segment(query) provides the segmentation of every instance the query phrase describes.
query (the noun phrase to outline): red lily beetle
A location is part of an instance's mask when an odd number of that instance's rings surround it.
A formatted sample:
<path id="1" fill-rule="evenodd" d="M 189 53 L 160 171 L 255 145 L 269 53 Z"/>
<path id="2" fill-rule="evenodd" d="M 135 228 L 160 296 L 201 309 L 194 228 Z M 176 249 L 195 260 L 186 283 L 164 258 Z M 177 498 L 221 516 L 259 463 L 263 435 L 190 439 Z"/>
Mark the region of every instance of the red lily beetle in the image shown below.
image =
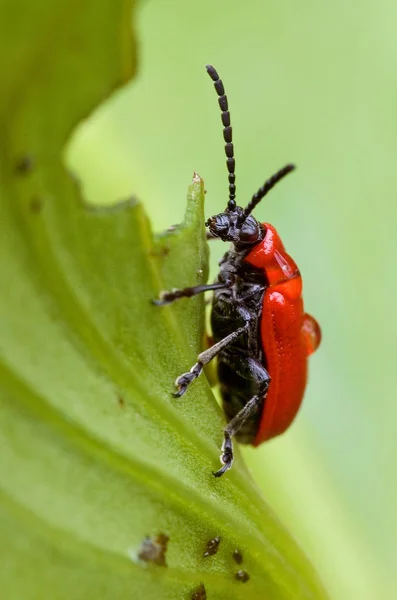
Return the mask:
<path id="1" fill-rule="evenodd" d="M 287 164 L 263 184 L 245 208 L 237 206 L 235 199 L 235 163 L 228 103 L 223 84 L 214 68 L 208 64 L 207 71 L 213 81 L 221 111 L 229 185 L 229 199 L 225 211 L 210 218 L 205 224 L 209 229 L 209 238 L 218 238 L 232 244 L 220 262 L 220 271 L 215 283 L 165 292 L 154 302 L 158 305 L 165 305 L 178 299 L 213 290 L 211 321 L 214 344 L 200 354 L 190 371 L 179 376 L 175 383 L 178 389 L 174 397 L 183 395 L 190 383 L 201 374 L 204 365 L 218 356 L 218 375 L 225 414 L 229 422 L 225 428 L 221 459 L 223 466 L 213 474 L 218 478 L 233 465 L 233 436 L 240 442 L 256 446 L 284 432 L 292 422 L 300 406 L 306 386 L 308 356 L 316 350 L 321 340 L 320 327 L 314 318 L 304 312 L 302 296 L 302 279 L 297 265 L 287 253 L 273 225 L 258 222 L 251 213 L 257 205 L 280 180 L 294 169 L 293 165 Z"/>

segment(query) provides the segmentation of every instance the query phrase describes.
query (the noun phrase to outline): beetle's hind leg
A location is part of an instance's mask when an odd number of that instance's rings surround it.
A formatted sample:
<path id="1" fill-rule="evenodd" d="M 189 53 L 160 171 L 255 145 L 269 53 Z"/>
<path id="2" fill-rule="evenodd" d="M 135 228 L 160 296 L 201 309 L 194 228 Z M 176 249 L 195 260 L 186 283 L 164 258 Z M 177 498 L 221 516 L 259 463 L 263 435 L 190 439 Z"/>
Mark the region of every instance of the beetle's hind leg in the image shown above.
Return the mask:
<path id="1" fill-rule="evenodd" d="M 204 365 L 208 364 L 217 354 L 227 346 L 235 341 L 242 334 L 247 331 L 249 325 L 247 322 L 244 326 L 238 329 L 227 336 L 226 337 L 198 355 L 197 361 L 189 371 L 177 377 L 174 384 L 178 387 L 178 391 L 173 394 L 174 397 L 179 397 L 183 395 L 190 383 L 200 375 L 203 369 Z"/>
<path id="2" fill-rule="evenodd" d="M 224 441 L 222 447 L 222 452 L 220 459 L 223 465 L 219 470 L 212 473 L 216 477 L 221 477 L 226 471 L 232 467 L 233 461 L 233 446 L 232 437 L 239 433 L 248 419 L 258 411 L 264 403 L 265 399 L 271 379 L 266 369 L 261 364 L 256 361 L 250 359 L 247 363 L 248 372 L 255 376 L 258 386 L 258 393 L 251 397 L 251 398 L 232 419 L 224 429 Z"/>
<path id="3" fill-rule="evenodd" d="M 222 452 L 220 459 L 223 465 L 219 470 L 213 473 L 214 477 L 219 477 L 232 467 L 234 457 L 233 452 L 233 445 L 232 438 L 240 429 L 253 412 L 256 410 L 263 401 L 263 396 L 254 395 L 247 403 L 229 423 L 224 430 L 224 441 L 222 447 Z"/>

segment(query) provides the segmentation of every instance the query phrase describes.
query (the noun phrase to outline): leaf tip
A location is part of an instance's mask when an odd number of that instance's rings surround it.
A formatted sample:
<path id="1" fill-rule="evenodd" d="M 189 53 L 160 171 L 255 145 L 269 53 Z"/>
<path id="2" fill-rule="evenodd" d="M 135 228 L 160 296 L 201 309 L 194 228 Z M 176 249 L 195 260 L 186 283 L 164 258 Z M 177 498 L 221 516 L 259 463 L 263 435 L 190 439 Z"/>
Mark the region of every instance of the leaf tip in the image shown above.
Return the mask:
<path id="1" fill-rule="evenodd" d="M 205 196 L 204 183 L 203 179 L 194 171 L 191 183 L 188 188 L 187 197 L 187 208 L 184 221 L 185 226 L 194 224 L 198 220 L 204 223 L 204 200 Z"/>

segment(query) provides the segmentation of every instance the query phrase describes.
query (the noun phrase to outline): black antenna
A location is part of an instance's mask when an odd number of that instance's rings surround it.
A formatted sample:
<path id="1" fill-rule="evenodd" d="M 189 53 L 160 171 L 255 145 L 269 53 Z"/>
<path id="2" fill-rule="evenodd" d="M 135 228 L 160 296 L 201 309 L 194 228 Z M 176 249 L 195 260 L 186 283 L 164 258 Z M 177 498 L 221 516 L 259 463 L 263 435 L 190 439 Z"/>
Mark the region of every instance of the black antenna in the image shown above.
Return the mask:
<path id="1" fill-rule="evenodd" d="M 225 153 L 227 158 L 226 162 L 229 175 L 228 174 L 229 186 L 229 199 L 227 207 L 228 210 L 232 211 L 236 209 L 235 195 L 236 191 L 235 180 L 235 168 L 234 149 L 232 141 L 232 128 L 230 124 L 230 113 L 228 110 L 228 102 L 222 81 L 221 81 L 217 72 L 214 67 L 210 65 L 206 65 L 206 69 L 209 75 L 214 82 L 215 89 L 219 97 L 218 101 L 221 111 L 221 116 L 223 127 L 223 133 L 225 144 Z"/>
<path id="2" fill-rule="evenodd" d="M 251 200 L 247 206 L 244 210 L 243 214 L 239 220 L 241 225 L 257 205 L 277 183 L 289 173 L 295 169 L 295 165 L 291 164 L 287 164 L 264 183 L 264 185 L 253 195 Z"/>

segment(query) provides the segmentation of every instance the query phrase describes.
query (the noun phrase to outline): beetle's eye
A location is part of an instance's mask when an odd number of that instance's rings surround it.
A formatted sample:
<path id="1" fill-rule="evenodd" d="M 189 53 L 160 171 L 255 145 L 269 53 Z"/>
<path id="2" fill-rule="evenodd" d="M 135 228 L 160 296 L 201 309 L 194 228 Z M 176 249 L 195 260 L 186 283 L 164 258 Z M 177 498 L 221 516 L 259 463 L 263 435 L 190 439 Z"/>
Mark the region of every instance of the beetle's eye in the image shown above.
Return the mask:
<path id="1" fill-rule="evenodd" d="M 243 224 L 240 230 L 239 238 L 241 242 L 248 243 L 253 243 L 257 241 L 260 235 L 259 227 L 257 222 L 254 218 L 249 217 Z"/>

